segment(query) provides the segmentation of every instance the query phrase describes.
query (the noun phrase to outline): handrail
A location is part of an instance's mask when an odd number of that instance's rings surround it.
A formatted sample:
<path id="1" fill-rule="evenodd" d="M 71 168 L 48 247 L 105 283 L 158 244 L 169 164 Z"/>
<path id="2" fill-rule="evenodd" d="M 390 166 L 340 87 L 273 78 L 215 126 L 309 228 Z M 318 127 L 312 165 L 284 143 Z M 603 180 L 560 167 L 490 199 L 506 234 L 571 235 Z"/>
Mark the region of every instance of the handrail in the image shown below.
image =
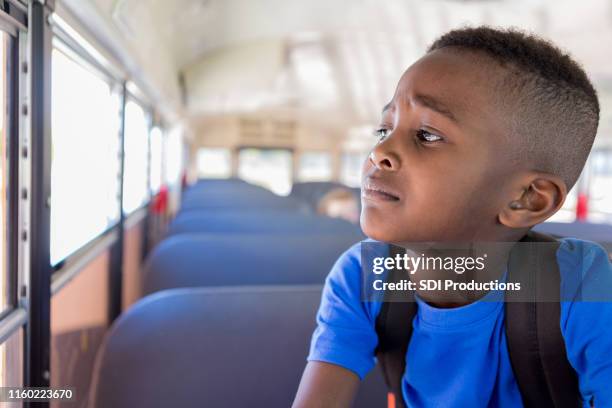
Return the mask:
<path id="1" fill-rule="evenodd" d="M 17 308 L 12 311 L 5 317 L 0 321 L 0 343 L 2 343 L 8 339 L 12 334 L 26 323 L 28 314 L 24 308 Z"/>

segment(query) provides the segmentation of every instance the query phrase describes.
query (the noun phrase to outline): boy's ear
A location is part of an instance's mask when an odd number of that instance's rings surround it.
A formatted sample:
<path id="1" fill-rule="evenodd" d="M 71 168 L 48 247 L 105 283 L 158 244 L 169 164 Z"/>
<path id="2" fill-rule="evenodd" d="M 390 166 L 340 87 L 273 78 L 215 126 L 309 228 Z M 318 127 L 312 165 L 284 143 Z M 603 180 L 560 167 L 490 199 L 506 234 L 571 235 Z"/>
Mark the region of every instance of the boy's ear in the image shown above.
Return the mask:
<path id="1" fill-rule="evenodd" d="M 528 228 L 544 221 L 555 213 L 563 204 L 567 195 L 567 187 L 564 181 L 559 177 L 554 175 L 543 173 L 531 173 L 517 183 L 517 191 L 513 194 L 516 196 L 503 207 L 498 216 L 499 222 L 504 225 L 511 228 Z"/>

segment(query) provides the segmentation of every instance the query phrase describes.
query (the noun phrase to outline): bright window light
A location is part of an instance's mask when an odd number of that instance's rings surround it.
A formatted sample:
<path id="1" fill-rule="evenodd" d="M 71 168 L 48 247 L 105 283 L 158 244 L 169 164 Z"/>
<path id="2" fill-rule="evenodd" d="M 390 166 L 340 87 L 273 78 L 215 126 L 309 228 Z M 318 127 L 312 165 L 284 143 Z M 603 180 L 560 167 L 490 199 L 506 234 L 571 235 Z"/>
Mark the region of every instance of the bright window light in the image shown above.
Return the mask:
<path id="1" fill-rule="evenodd" d="M 106 81 L 55 48 L 52 54 L 52 128 L 51 199 L 51 262 L 55 264 L 104 231 L 118 219 L 119 161 L 119 98 Z"/>
<path id="2" fill-rule="evenodd" d="M 612 186 L 612 150 L 608 149 L 593 150 L 587 165 L 590 169 L 590 181 L 589 185 L 588 218 L 590 222 L 607 223 L 612 223 L 612 189 L 609 187 Z"/>
<path id="3" fill-rule="evenodd" d="M 229 149 L 223 148 L 199 148 L 197 154 L 197 161 L 198 177 L 203 178 L 228 178 L 231 174 L 231 153 Z"/>
<path id="4" fill-rule="evenodd" d="M 298 180 L 303 182 L 314 181 L 327 181 L 331 180 L 332 175 L 331 154 L 324 152 L 305 152 L 300 155 L 298 174 Z"/>
<path id="5" fill-rule="evenodd" d="M 184 153 L 183 150 L 183 138 L 182 134 L 183 130 L 181 126 L 174 126 L 168 133 L 165 143 L 164 151 L 165 157 L 165 173 L 164 178 L 168 186 L 175 186 L 180 184 L 183 168 Z"/>
<path id="6" fill-rule="evenodd" d="M 364 162 L 367 156 L 367 153 L 353 152 L 347 153 L 342 154 L 341 173 L 341 181 L 345 184 L 351 187 L 359 187 L 361 184 L 361 170 Z"/>
<path id="7" fill-rule="evenodd" d="M 163 137 L 162 130 L 158 127 L 154 127 L 150 133 L 150 164 L 149 168 L 150 172 L 150 184 L 153 195 L 158 192 L 161 186 L 162 182 L 163 150 Z"/>
<path id="8" fill-rule="evenodd" d="M 269 189 L 275 193 L 281 195 L 288 195 L 291 189 L 292 181 L 292 155 L 291 151 L 283 149 L 266 149 L 246 148 L 239 151 L 239 164 L 238 173 L 239 177 L 255 184 L 258 184 Z"/>
<path id="9" fill-rule="evenodd" d="M 147 115 L 142 107 L 131 99 L 126 103 L 125 120 L 125 138 L 124 145 L 125 149 L 124 164 L 123 207 L 124 214 L 128 214 L 137 209 L 144 204 L 148 197 L 148 176 L 147 172 L 148 150 L 148 142 L 149 128 Z"/>

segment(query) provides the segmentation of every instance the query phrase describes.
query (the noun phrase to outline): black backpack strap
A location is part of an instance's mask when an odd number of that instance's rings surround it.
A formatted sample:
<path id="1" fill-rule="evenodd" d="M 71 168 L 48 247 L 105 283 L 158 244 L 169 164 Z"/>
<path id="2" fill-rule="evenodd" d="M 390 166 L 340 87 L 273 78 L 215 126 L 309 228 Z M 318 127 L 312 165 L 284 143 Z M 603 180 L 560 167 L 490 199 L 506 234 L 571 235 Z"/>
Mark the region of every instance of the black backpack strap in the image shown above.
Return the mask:
<path id="1" fill-rule="evenodd" d="M 512 250 L 508 271 L 508 282 L 521 282 L 521 291 L 506 291 L 505 324 L 509 354 L 515 377 L 522 396 L 524 406 L 528 408 L 573 408 L 581 406 L 581 395 L 579 391 L 577 375 L 567 358 L 566 349 L 560 327 L 560 274 L 556 254 L 560 243 L 553 238 L 545 235 L 530 232 L 520 242 L 550 242 L 551 245 L 522 245 L 519 257 L 516 250 Z M 527 293 L 531 302 L 515 301 L 519 299 L 524 300 Z"/>
<path id="2" fill-rule="evenodd" d="M 402 299 L 393 299 L 396 301 L 383 301 L 380 312 L 376 320 L 376 330 L 378 337 L 378 345 L 376 351 L 376 355 L 389 391 L 388 398 L 388 406 L 394 408 L 406 408 L 402 392 L 402 380 L 405 369 L 405 360 L 408 346 L 412 333 L 412 321 L 417 311 L 413 293 L 407 292 Z M 399 282 L 402 278 L 402 271 L 392 270 L 389 276 L 388 282 Z M 394 257 L 405 252 L 402 248 L 390 245 L 389 250 L 389 256 Z"/>

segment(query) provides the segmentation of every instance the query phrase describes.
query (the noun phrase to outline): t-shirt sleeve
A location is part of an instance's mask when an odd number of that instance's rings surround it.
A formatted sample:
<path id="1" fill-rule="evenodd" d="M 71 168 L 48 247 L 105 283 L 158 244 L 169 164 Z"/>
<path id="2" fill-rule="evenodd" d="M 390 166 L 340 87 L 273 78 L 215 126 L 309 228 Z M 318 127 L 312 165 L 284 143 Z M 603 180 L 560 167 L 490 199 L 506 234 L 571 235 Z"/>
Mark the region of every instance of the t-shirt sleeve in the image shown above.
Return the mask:
<path id="1" fill-rule="evenodd" d="M 317 326 L 313 334 L 311 344 L 308 361 L 320 361 L 338 365 L 355 372 L 362 380 L 375 364 L 374 352 L 378 342 L 374 324 L 377 312 L 375 303 L 361 301 L 360 291 L 361 279 L 360 252 L 360 244 L 356 244 L 342 255 L 335 264 L 326 280 L 322 295 L 321 303 L 317 315 Z"/>
<path id="2" fill-rule="evenodd" d="M 572 281 L 569 275 L 581 274 L 581 285 L 570 290 L 576 290 L 573 301 L 561 302 L 561 328 L 565 341 L 569 361 L 578 374 L 580 390 L 586 402 L 593 402 L 595 407 L 605 407 L 612 406 L 612 339 L 612 269 L 606 251 L 597 245 L 586 242 L 574 242 L 569 253 L 574 252 L 575 263 L 568 262 L 559 262 L 562 275 L 562 292 L 566 290 L 565 296 L 569 295 L 568 291 L 574 285 L 563 285 L 563 280 Z"/>

